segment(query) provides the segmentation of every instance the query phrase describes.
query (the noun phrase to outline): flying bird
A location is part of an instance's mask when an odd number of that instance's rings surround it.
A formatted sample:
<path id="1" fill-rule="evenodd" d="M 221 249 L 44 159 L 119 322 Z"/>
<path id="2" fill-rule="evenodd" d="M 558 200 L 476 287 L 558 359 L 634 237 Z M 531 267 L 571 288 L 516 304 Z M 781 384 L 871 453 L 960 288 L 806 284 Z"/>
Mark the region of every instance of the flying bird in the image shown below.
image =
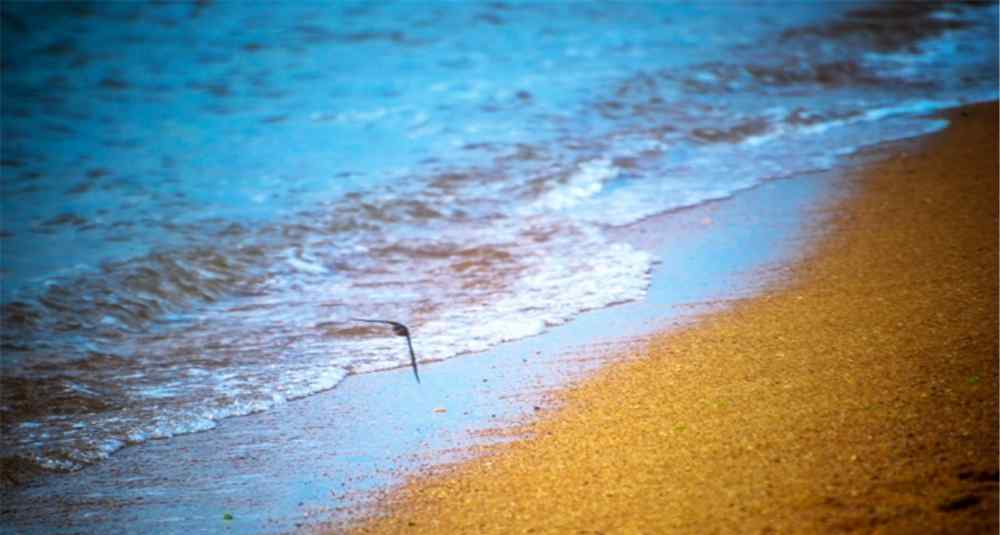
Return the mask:
<path id="1" fill-rule="evenodd" d="M 412 366 L 415 378 L 419 385 L 420 380 L 410 334 L 408 327 L 401 323 L 392 321 L 371 319 L 353 318 L 349 318 L 354 321 L 386 324 L 392 326 L 394 334 L 398 336 L 405 336 L 407 341 Z"/>

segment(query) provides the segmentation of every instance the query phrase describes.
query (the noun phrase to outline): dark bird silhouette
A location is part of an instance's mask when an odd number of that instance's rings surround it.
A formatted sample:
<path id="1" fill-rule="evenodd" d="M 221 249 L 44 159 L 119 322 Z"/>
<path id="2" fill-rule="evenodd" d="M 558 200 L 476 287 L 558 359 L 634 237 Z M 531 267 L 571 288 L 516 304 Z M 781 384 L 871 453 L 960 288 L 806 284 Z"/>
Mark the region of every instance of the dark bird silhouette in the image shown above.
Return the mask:
<path id="1" fill-rule="evenodd" d="M 408 327 L 401 323 L 392 321 L 371 319 L 349 318 L 352 320 L 362 322 L 386 324 L 392 326 L 394 334 L 398 336 L 405 336 L 407 341 L 412 366 L 415 378 L 419 385 L 420 380 L 410 334 Z"/>

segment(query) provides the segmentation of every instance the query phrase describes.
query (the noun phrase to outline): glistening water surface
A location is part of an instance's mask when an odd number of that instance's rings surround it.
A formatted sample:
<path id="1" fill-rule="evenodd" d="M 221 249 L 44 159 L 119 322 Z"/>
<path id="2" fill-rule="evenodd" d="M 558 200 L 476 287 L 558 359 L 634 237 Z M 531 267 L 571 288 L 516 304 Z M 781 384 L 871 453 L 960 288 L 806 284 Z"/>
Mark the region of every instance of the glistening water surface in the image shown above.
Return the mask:
<path id="1" fill-rule="evenodd" d="M 997 98 L 997 5 L 724 4 L 511 2 L 507 3 L 56 4 L 2 3 L 2 41 L 2 440 L 5 478 L 14 479 L 39 468 L 70 471 L 100 460 L 127 444 L 210 428 L 222 417 L 260 411 L 337 385 L 346 375 L 408 365 L 406 347 L 385 328 L 347 321 L 351 317 L 380 317 L 409 323 L 420 360 L 445 359 L 541 332 L 588 310 L 643 297 L 655 257 L 609 237 L 607 230 L 662 212 L 729 196 L 765 181 L 830 168 L 837 156 L 869 144 L 927 133 L 944 125 L 920 115 L 957 104 Z"/>

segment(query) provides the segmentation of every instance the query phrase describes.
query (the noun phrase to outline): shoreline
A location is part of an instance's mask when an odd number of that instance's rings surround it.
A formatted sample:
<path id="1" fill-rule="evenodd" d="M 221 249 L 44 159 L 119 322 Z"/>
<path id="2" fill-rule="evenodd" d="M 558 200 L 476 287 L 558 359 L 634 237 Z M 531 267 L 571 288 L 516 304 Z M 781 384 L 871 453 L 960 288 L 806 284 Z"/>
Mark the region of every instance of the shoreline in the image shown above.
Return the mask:
<path id="1" fill-rule="evenodd" d="M 792 269 L 789 278 L 759 296 L 738 301 L 686 328 L 654 336 L 646 346 L 558 395 L 563 409 L 518 429 L 532 438 L 512 442 L 495 454 L 412 479 L 405 487 L 386 496 L 383 508 L 365 522 L 352 525 L 356 532 L 559 532 L 572 531 L 794 532 L 865 531 L 977 533 L 997 531 L 997 103 L 949 110 L 951 126 L 941 132 L 864 151 L 881 157 L 848 174 L 852 195 L 833 201 L 827 213 L 831 227 Z"/>
<path id="2" fill-rule="evenodd" d="M 4 493 L 3 523 L 26 533 L 70 533 L 99 526 L 108 530 L 171 533 L 212 532 L 223 529 L 228 533 L 284 532 L 329 521 L 351 521 L 376 506 L 383 493 L 404 483 L 406 478 L 496 451 L 516 437 L 517 425 L 555 409 L 550 393 L 578 382 L 657 331 L 677 328 L 733 300 L 755 294 L 782 275 L 783 266 L 799 255 L 808 237 L 803 230 L 827 197 L 839 195 L 839 170 L 790 179 L 770 181 L 727 198 L 654 217 L 616 232 L 615 240 L 626 241 L 660 256 L 645 299 L 586 312 L 540 335 L 501 344 L 485 352 L 420 365 L 422 385 L 415 385 L 409 368 L 350 376 L 332 390 L 293 401 L 265 412 L 223 420 L 212 430 L 129 446 L 101 463 L 71 474 L 50 474 Z M 772 275 L 758 281 L 760 272 L 775 270 Z"/>

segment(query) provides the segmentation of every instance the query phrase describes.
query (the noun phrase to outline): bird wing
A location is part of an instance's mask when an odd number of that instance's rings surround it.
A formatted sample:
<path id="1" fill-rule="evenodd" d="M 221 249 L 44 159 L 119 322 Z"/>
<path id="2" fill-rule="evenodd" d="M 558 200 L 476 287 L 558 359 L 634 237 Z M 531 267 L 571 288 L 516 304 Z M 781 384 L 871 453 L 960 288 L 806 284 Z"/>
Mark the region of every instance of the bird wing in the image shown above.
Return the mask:
<path id="1" fill-rule="evenodd" d="M 394 327 L 394 331 L 400 330 L 400 329 L 404 332 L 408 333 L 409 329 L 403 324 L 398 322 L 385 320 L 370 319 L 354 318 L 350 318 L 351 320 L 356 321 L 372 323 L 378 323 L 390 325 Z M 396 333 L 402 335 L 402 333 Z"/>

